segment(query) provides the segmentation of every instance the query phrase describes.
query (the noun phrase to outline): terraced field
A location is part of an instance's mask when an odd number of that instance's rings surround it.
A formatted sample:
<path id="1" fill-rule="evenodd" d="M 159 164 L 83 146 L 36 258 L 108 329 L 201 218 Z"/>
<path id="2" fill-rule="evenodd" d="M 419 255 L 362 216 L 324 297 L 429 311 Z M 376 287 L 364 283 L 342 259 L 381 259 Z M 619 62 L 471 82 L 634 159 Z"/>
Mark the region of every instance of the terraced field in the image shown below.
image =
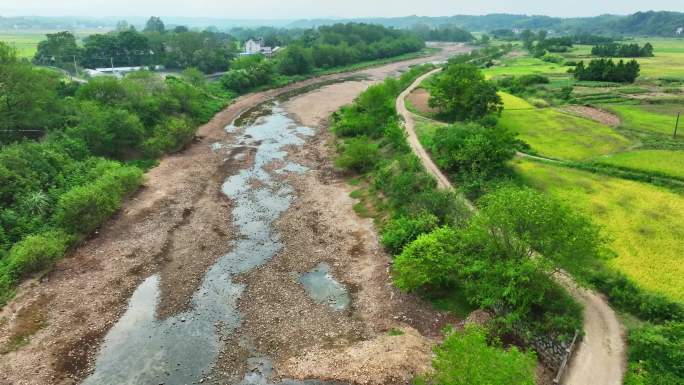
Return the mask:
<path id="1" fill-rule="evenodd" d="M 625 180 L 528 160 L 518 159 L 513 162 L 513 167 L 527 184 L 557 196 L 568 204 L 592 216 L 596 222 L 603 226 L 608 235 L 612 237 L 612 246 L 617 256 L 609 261 L 609 265 L 623 272 L 644 288 L 667 296 L 684 304 L 684 282 L 681 278 L 684 274 L 684 226 L 684 197 L 668 190 L 647 184 Z"/>

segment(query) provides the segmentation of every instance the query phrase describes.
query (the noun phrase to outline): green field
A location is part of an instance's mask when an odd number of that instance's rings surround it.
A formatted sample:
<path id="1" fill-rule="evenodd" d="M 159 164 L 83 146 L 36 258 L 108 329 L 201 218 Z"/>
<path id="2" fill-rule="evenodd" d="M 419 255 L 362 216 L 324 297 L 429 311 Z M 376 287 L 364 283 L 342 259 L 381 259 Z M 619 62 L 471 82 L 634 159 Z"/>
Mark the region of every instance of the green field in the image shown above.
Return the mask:
<path id="1" fill-rule="evenodd" d="M 545 62 L 539 59 L 526 56 L 504 59 L 503 59 L 501 64 L 482 70 L 487 78 L 493 78 L 501 76 L 518 76 L 528 74 L 542 74 L 551 75 L 566 74 L 569 67 L 558 64 Z"/>
<path id="2" fill-rule="evenodd" d="M 38 43 L 46 38 L 46 34 L 60 32 L 56 30 L 0 30 L 0 41 L 7 43 L 16 49 L 20 57 L 28 58 L 32 58 L 36 52 Z M 89 35 L 99 33 L 105 33 L 109 30 L 86 30 L 72 31 L 79 40 L 80 40 Z"/>
<path id="3" fill-rule="evenodd" d="M 598 163 L 625 168 L 648 172 L 652 172 L 671 177 L 684 179 L 684 151 L 658 150 L 639 150 L 635 151 L 619 153 L 610 155 L 597 159 Z"/>
<path id="4" fill-rule="evenodd" d="M 514 168 L 527 184 L 555 195 L 571 206 L 592 216 L 596 222 L 603 226 L 608 235 L 612 238 L 612 247 L 617 254 L 616 258 L 609 260 L 609 265 L 623 272 L 644 288 L 667 296 L 684 304 L 684 254 L 684 197 L 665 189 L 650 185 L 522 159 L 513 161 Z"/>
<path id="5" fill-rule="evenodd" d="M 46 37 L 42 34 L 13 34 L 0 31 L 0 41 L 5 42 L 17 50 L 17 52 L 20 57 L 31 58 L 36 53 L 38 43 Z"/>
<path id="6" fill-rule="evenodd" d="M 659 104 L 647 105 L 605 105 L 603 107 L 615 113 L 620 117 L 623 127 L 630 129 L 672 135 L 676 121 L 676 115 L 677 111 L 681 111 L 684 116 L 684 105 L 678 104 Z M 680 118 L 680 125 L 684 127 L 684 118 Z"/>
<path id="7" fill-rule="evenodd" d="M 552 158 L 577 161 L 585 160 L 623 150 L 629 147 L 630 141 L 616 132 L 610 127 L 588 119 L 564 113 L 552 108 L 538 109 L 530 109 L 531 105 L 520 98 L 501 92 L 505 104 L 504 110 L 499 121 L 499 125 L 518 133 L 520 138 L 529 144 L 535 152 L 541 155 Z"/>

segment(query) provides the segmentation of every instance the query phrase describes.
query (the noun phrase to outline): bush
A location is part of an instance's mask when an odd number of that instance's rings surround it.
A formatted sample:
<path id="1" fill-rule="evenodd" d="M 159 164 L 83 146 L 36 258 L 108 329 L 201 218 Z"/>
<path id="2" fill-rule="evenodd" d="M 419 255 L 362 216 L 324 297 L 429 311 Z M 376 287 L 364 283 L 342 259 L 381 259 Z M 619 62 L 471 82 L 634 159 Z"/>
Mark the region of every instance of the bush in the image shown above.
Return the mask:
<path id="1" fill-rule="evenodd" d="M 32 273 L 43 270 L 49 267 L 56 261 L 63 256 L 72 239 L 68 235 L 61 231 L 53 230 L 29 236 L 17 243 L 12 247 L 5 263 L 5 270 L 13 280 L 17 280 Z"/>
<path id="2" fill-rule="evenodd" d="M 143 147 L 146 154 L 150 157 L 157 157 L 167 153 L 178 151 L 191 141 L 195 135 L 195 127 L 193 123 L 187 119 L 171 117 L 166 119 L 161 123 L 154 127 L 154 131 L 152 136 L 144 142 Z"/>
<path id="3" fill-rule="evenodd" d="M 507 163 L 515 154 L 515 134 L 505 129 L 498 127 L 487 128 L 476 124 L 440 127 L 434 134 L 431 152 L 438 166 L 460 181 L 467 181 L 481 179 L 488 180 L 505 173 L 507 169 Z"/>
<path id="4" fill-rule="evenodd" d="M 379 145 L 370 141 L 367 137 L 360 137 L 347 139 L 343 144 L 341 154 L 335 162 L 337 166 L 355 171 L 361 173 L 369 171 L 374 168 L 378 161 Z"/>
<path id="5" fill-rule="evenodd" d="M 528 86 L 540 84 L 548 84 L 551 82 L 547 76 L 536 74 L 527 74 L 521 76 L 517 78 L 518 83 L 523 86 L 527 87 Z"/>
<path id="6" fill-rule="evenodd" d="M 628 338 L 630 364 L 625 379 L 625 385 L 680 385 L 684 379 L 684 322 L 673 322 L 662 325 L 646 325 L 631 331 Z"/>
<path id="7" fill-rule="evenodd" d="M 684 322 L 684 306 L 678 303 L 672 301 L 663 296 L 646 292 L 631 281 L 624 274 L 604 269 L 594 269 L 588 277 L 589 281 L 608 297 L 611 304 L 618 309 L 632 314 L 644 320 L 657 323 L 668 321 Z"/>
<path id="8" fill-rule="evenodd" d="M 564 62 L 564 58 L 560 55 L 548 53 L 545 53 L 541 58 L 543 61 L 557 64 L 561 64 Z"/>
<path id="9" fill-rule="evenodd" d="M 76 187 L 61 196 L 57 205 L 54 220 L 59 226 L 74 234 L 87 234 L 93 231 L 118 210 L 122 200 L 127 194 L 131 193 L 138 187 L 142 180 L 142 171 L 134 167 L 120 167 L 105 174 L 90 184 Z"/>
<path id="10" fill-rule="evenodd" d="M 452 287 L 458 283 L 458 271 L 461 266 L 460 255 L 459 232 L 449 227 L 442 227 L 428 234 L 422 234 L 416 240 L 405 246 L 401 254 L 396 257 L 393 266 L 393 275 L 396 286 L 407 291 L 416 291 L 430 289 L 442 289 Z"/>
<path id="11" fill-rule="evenodd" d="M 435 372 L 428 377 L 429 383 L 443 385 L 491 385 L 495 384 L 518 385 L 535 385 L 536 355 L 532 352 L 523 353 L 515 347 L 504 349 L 499 341 L 495 340 L 489 345 L 486 330 L 478 326 L 470 325 L 462 331 L 452 331 L 448 333 L 443 343 L 435 348 L 435 357 L 432 364 Z"/>
<path id="12" fill-rule="evenodd" d="M 394 255 L 400 253 L 406 244 L 410 243 L 423 233 L 428 233 L 437 228 L 439 224 L 439 220 L 435 215 L 428 213 L 423 213 L 412 217 L 400 216 L 389 221 L 384 227 L 382 233 L 382 244 Z"/>

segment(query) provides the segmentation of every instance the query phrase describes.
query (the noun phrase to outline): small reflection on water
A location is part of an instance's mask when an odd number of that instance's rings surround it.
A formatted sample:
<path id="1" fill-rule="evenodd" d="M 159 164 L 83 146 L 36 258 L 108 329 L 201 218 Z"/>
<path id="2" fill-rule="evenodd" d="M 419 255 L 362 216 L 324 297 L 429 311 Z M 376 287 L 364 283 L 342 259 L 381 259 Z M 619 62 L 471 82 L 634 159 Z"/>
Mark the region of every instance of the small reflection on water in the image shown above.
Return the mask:
<path id="1" fill-rule="evenodd" d="M 344 285 L 335 280 L 330 273 L 330 267 L 327 263 L 323 262 L 311 271 L 301 274 L 299 279 L 307 294 L 317 302 L 327 304 L 335 310 L 339 311 L 347 309 L 350 303 L 350 297 L 347 290 Z"/>

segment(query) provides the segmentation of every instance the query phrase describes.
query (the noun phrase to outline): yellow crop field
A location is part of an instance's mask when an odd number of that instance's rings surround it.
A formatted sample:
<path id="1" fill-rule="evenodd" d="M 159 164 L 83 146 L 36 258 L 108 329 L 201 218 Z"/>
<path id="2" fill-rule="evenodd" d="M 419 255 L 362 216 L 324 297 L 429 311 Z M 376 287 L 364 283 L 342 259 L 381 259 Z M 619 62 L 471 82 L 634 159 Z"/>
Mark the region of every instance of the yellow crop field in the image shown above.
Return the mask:
<path id="1" fill-rule="evenodd" d="M 573 207 L 586 213 L 602 226 L 612 239 L 612 246 L 617 256 L 609 261 L 609 265 L 623 272 L 644 288 L 667 296 L 684 304 L 684 220 L 684 196 L 652 185 L 605 176 L 528 160 L 518 159 L 513 162 L 513 167 L 527 184 L 556 196 Z"/>

